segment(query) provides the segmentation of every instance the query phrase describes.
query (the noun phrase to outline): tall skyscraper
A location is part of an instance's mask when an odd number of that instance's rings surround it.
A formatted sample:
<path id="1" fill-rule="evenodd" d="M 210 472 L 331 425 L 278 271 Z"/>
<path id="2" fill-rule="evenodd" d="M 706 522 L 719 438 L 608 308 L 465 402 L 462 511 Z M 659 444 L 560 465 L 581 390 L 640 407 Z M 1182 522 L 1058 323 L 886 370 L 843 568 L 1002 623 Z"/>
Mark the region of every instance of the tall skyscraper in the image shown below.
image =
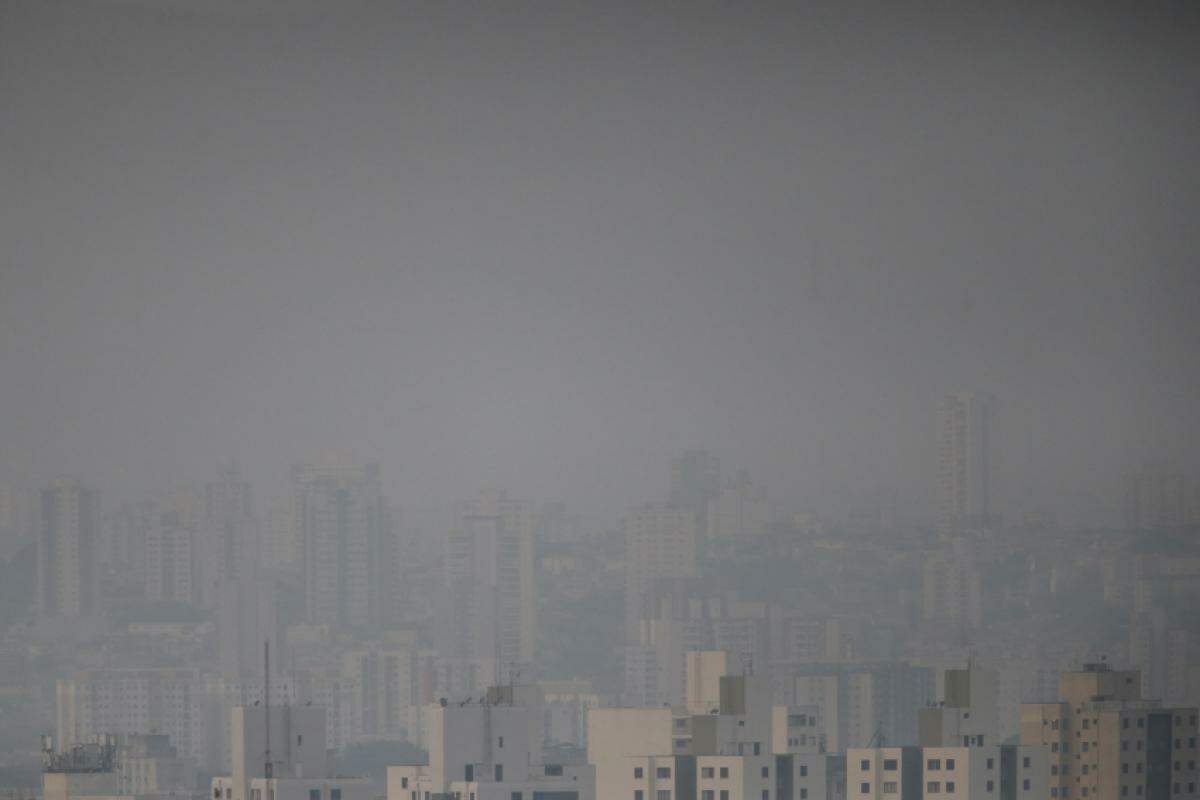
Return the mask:
<path id="1" fill-rule="evenodd" d="M 252 580 L 260 562 L 259 554 L 257 522 L 254 516 L 250 484 L 242 478 L 235 466 L 220 467 L 218 480 L 207 484 L 205 488 L 203 519 L 199 531 L 198 544 L 199 580 L 203 605 L 215 607 L 218 603 L 225 585 L 240 580 Z"/>
<path id="2" fill-rule="evenodd" d="M 329 454 L 316 464 L 297 465 L 292 472 L 294 508 L 303 548 L 302 555 L 307 620 L 311 623 L 330 623 L 357 626 L 382 623 L 387 611 L 384 587 L 396 579 L 396 536 L 381 493 L 378 464 L 357 465 L 348 454 Z"/>
<path id="3" fill-rule="evenodd" d="M 179 513 L 175 511 L 164 511 L 148 531 L 145 546 L 145 593 L 148 600 L 158 602 L 194 603 L 197 599 L 197 581 L 198 571 L 194 531 L 183 524 Z"/>
<path id="4" fill-rule="evenodd" d="M 995 520 L 991 500 L 991 424 L 995 401 L 991 395 L 968 392 L 946 394 L 939 407 L 939 528 L 946 533 L 969 528 L 989 527 Z"/>
<path id="5" fill-rule="evenodd" d="M 691 510 L 672 505 L 651 504 L 629 511 L 625 519 L 625 553 L 626 643 L 639 644 L 641 620 L 654 618 L 654 609 L 648 607 L 650 583 L 659 578 L 692 577 L 697 573 L 697 526 L 695 514 Z"/>
<path id="6" fill-rule="evenodd" d="M 96 590 L 96 552 L 99 505 L 97 493 L 74 480 L 60 480 L 41 491 L 41 514 L 38 547 L 38 611 L 43 616 L 84 617 L 95 610 Z"/>
<path id="7" fill-rule="evenodd" d="M 526 662 L 522 657 L 522 530 L 517 526 L 508 524 L 503 514 L 463 514 L 447 538 L 444 565 L 444 580 L 438 604 L 435 643 L 446 677 L 442 681 L 447 691 L 471 691 L 510 681 Z"/>
<path id="8" fill-rule="evenodd" d="M 671 461 L 670 505 L 689 510 L 694 514 L 697 531 L 702 535 L 707 535 L 709 502 L 717 498 L 721 490 L 720 466 L 718 457 L 705 450 L 686 450 Z"/>
<path id="9" fill-rule="evenodd" d="M 504 490 L 486 489 L 480 492 L 476 499 L 463 504 L 459 510 L 460 517 L 497 517 L 506 530 L 514 532 L 518 538 L 518 563 L 520 590 L 520 639 L 519 646 L 520 660 L 525 663 L 532 663 L 536 655 L 537 621 L 535 554 L 535 533 L 538 527 L 538 516 L 534 502 L 510 497 Z"/>

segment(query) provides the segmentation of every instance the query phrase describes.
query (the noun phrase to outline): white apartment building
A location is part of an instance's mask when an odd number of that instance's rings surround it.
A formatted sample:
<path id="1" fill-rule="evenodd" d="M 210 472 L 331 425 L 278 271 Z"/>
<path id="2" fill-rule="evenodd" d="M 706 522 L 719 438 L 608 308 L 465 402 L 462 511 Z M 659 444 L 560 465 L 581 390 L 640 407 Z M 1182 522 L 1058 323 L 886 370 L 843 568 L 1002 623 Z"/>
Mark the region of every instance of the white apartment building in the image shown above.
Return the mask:
<path id="1" fill-rule="evenodd" d="M 1042 800 L 1048 781 L 1048 751 L 1045 747 L 1008 745 L 983 745 L 968 747 L 910 747 L 850 748 L 846 756 L 846 800 Z"/>
<path id="2" fill-rule="evenodd" d="M 564 766 L 545 764 L 542 757 L 543 721 L 539 690 L 532 686 L 492 687 L 481 701 L 473 701 L 438 704 L 429 711 L 428 763 L 388 767 L 387 800 L 431 800 L 435 798 L 460 798 L 466 800 L 534 800 L 541 797 L 554 800 L 595 800 L 594 768 L 586 765 Z"/>

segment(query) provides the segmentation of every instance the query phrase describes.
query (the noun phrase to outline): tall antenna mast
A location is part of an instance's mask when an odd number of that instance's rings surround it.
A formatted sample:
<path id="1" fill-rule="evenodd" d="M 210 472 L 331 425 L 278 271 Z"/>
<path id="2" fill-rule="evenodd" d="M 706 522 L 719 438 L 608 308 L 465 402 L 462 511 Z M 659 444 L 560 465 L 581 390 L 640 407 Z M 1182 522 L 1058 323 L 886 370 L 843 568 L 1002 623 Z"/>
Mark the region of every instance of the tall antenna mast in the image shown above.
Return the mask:
<path id="1" fill-rule="evenodd" d="M 265 750 L 264 777 L 268 779 L 273 778 L 273 768 L 270 744 L 271 723 L 270 704 L 270 656 L 269 639 L 264 639 L 264 660 L 265 678 L 264 699 L 266 723 L 265 728 Z"/>

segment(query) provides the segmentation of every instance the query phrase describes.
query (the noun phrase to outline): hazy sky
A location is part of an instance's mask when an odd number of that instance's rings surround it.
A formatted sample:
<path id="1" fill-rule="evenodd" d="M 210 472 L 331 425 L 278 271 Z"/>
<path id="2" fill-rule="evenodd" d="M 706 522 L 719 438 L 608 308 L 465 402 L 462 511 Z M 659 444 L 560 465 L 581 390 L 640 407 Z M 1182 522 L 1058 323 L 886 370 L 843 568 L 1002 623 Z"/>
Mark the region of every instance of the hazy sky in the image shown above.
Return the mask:
<path id="1" fill-rule="evenodd" d="M 317 2 L 0 2 L 0 481 L 32 486 L 60 472 L 77 472 L 112 497 L 211 476 L 218 461 L 235 456 L 266 497 L 282 489 L 289 464 L 323 447 L 351 447 L 382 464 L 389 492 L 402 503 L 442 503 L 487 482 L 607 515 L 665 492 L 671 451 L 707 445 L 794 505 L 837 511 L 874 486 L 893 486 L 914 514 L 927 513 L 935 462 L 934 417 L 938 395 L 957 387 L 993 391 L 999 400 L 1001 511 L 1049 508 L 1070 520 L 1103 521 L 1116 510 L 1115 475 L 1150 457 L 1199 466 L 1200 27 L 1196 4 L 1133 4 L 1099 13 L 1068 3 L 714 5 Z"/>

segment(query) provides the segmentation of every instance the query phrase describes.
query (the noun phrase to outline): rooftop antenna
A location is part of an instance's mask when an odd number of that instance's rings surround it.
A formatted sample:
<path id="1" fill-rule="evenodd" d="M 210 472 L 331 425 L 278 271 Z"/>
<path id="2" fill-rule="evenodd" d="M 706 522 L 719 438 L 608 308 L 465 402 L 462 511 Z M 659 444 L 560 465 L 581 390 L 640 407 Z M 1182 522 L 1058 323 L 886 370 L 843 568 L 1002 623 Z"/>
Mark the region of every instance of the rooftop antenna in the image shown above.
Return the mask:
<path id="1" fill-rule="evenodd" d="M 269 779 L 273 778 L 273 766 L 271 757 L 270 738 L 271 727 L 270 700 L 270 654 L 269 639 L 264 639 L 264 664 L 265 678 L 264 699 L 266 720 L 264 766 L 264 778 Z"/>

